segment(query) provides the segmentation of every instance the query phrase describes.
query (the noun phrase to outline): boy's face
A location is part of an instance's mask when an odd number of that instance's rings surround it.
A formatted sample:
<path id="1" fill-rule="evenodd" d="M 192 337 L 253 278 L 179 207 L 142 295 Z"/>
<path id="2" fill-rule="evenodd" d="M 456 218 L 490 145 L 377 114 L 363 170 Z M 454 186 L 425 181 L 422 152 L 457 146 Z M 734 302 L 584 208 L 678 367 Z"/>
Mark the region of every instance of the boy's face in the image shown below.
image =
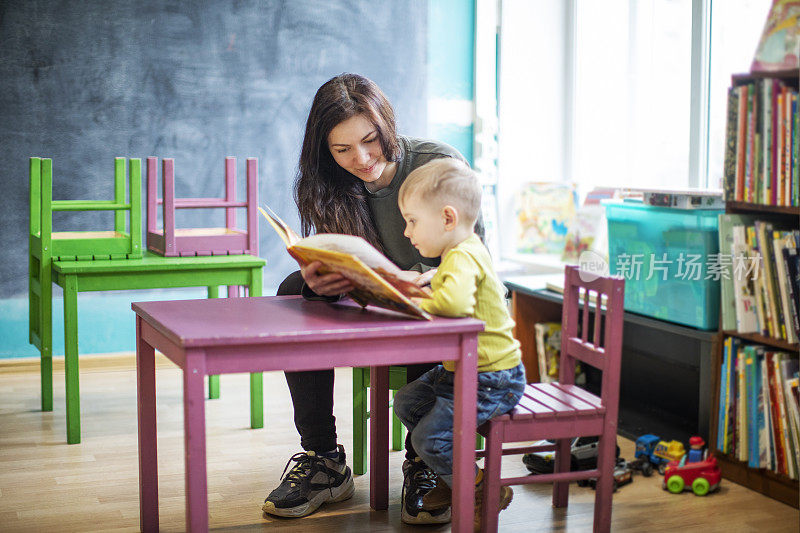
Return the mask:
<path id="1" fill-rule="evenodd" d="M 404 234 L 418 250 L 422 256 L 427 258 L 440 257 L 446 250 L 450 244 L 450 236 L 445 227 L 446 220 L 442 209 L 437 209 L 415 192 L 410 193 L 401 201 L 400 211 L 406 222 L 406 227 Z"/>

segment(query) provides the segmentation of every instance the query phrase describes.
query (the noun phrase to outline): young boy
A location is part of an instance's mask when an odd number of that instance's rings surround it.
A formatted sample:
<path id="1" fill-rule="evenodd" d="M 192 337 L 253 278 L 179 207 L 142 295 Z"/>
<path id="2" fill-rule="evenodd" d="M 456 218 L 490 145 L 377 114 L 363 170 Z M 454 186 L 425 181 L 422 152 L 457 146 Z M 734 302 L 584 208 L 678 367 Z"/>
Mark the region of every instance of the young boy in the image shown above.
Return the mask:
<path id="1" fill-rule="evenodd" d="M 522 396 L 525 385 L 525 374 L 518 342 L 512 336 L 513 322 L 506 307 L 505 290 L 495 274 L 488 251 L 473 230 L 480 209 L 481 190 L 475 173 L 460 161 L 450 158 L 433 161 L 413 171 L 399 190 L 399 208 L 406 222 L 405 234 L 424 257 L 441 257 L 441 263 L 431 281 L 432 299 L 419 299 L 418 304 L 429 313 L 451 317 L 473 317 L 485 322 L 485 330 L 478 335 L 478 382 L 477 425 L 512 410 Z M 453 389 L 453 362 L 445 362 L 397 391 L 394 400 L 395 413 L 407 428 L 414 448 L 422 459 L 439 477 L 438 485 L 423 497 L 423 509 L 434 511 L 450 505 L 450 487 L 452 483 Z M 476 467 L 476 503 L 475 526 L 479 528 L 483 473 Z M 507 507 L 514 494 L 509 486 L 501 489 L 501 510 Z"/>

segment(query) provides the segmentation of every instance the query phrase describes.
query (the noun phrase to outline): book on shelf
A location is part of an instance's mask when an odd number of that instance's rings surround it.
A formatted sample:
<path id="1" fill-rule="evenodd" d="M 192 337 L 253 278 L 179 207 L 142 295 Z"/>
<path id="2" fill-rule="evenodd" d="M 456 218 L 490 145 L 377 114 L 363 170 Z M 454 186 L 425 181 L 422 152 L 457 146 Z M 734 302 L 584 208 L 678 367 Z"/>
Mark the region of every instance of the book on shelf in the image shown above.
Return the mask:
<path id="1" fill-rule="evenodd" d="M 545 383 L 554 382 L 559 380 L 559 370 L 561 347 L 561 323 L 557 322 L 543 322 L 534 324 L 534 331 L 535 335 L 540 382 Z M 585 372 L 583 371 L 580 363 L 576 363 L 575 372 L 575 383 L 579 385 L 585 384 L 586 380 Z"/>
<path id="2" fill-rule="evenodd" d="M 545 284 L 545 289 L 563 295 L 564 291 L 564 287 L 563 278 L 558 281 L 547 281 Z M 586 290 L 582 287 L 579 290 L 579 304 L 582 304 L 584 299 Z M 596 305 L 597 294 L 590 291 L 589 296 L 589 302 Z M 602 294 L 602 305 L 607 304 L 607 294 Z"/>
<path id="3" fill-rule="evenodd" d="M 797 249 L 800 248 L 800 242 L 791 243 L 791 240 L 787 238 L 782 249 L 784 264 L 787 274 L 784 280 L 790 295 L 791 310 L 794 323 L 795 331 L 800 333 L 800 290 L 797 289 L 800 287 L 800 254 Z"/>
<path id="4" fill-rule="evenodd" d="M 746 381 L 746 353 L 744 349 L 739 349 L 736 355 L 737 357 L 737 414 L 736 419 L 737 429 L 736 434 L 737 440 L 734 446 L 736 457 L 741 461 L 747 461 L 749 448 L 749 433 L 747 429 L 748 409 Z"/>
<path id="5" fill-rule="evenodd" d="M 547 383 L 558 381 L 559 375 L 559 366 L 561 342 L 561 324 L 558 322 L 535 323 L 534 328 L 536 343 L 540 382 Z"/>
<path id="6" fill-rule="evenodd" d="M 800 206 L 800 160 L 798 156 L 800 120 L 798 116 L 798 90 L 794 81 L 773 78 L 745 79 L 728 90 L 725 149 L 723 167 L 723 189 L 725 201 L 732 201 L 781 206 Z"/>
<path id="7" fill-rule="evenodd" d="M 772 470 L 775 470 L 775 462 L 774 443 L 772 430 L 773 424 L 769 396 L 769 376 L 766 358 L 762 357 L 759 362 L 761 367 L 761 390 L 760 405 L 764 422 L 759 433 L 762 445 L 762 450 L 760 460 L 760 467 Z"/>
<path id="8" fill-rule="evenodd" d="M 790 229 L 788 224 L 760 220 L 754 215 L 722 214 L 719 219 L 719 239 L 721 256 L 728 259 L 724 264 L 725 270 L 721 277 L 721 319 L 723 330 L 734 330 L 740 333 L 757 333 L 793 344 L 800 340 L 800 279 L 798 249 L 800 245 L 800 230 Z"/>
<path id="9" fill-rule="evenodd" d="M 798 459 L 800 448 L 800 396 L 798 371 L 800 367 L 797 354 L 777 351 L 767 346 L 749 343 L 732 337 L 726 337 L 723 343 L 723 356 L 720 368 L 720 389 L 718 415 L 717 449 L 745 463 L 752 468 L 764 468 L 794 479 L 800 477 L 800 465 Z"/>
<path id="10" fill-rule="evenodd" d="M 779 381 L 781 386 L 782 404 L 785 416 L 784 440 L 786 449 L 790 451 L 787 455 L 787 468 L 793 480 L 798 478 L 800 464 L 798 464 L 798 450 L 800 450 L 800 436 L 798 432 L 800 421 L 798 417 L 798 407 L 796 394 L 798 381 L 798 370 L 800 370 L 800 363 L 797 358 L 784 357 L 779 361 L 777 369 Z"/>
<path id="11" fill-rule="evenodd" d="M 741 333 L 747 333 L 760 332 L 757 307 L 755 283 L 751 255 L 747 249 L 744 225 L 735 225 L 730 228 L 731 234 L 731 271 L 729 276 L 722 276 L 730 279 L 731 294 L 733 299 L 735 315 L 735 330 Z"/>
<path id="12" fill-rule="evenodd" d="M 430 315 L 421 309 L 411 298 L 428 298 L 429 294 L 410 281 L 410 276 L 394 264 L 364 239 L 353 235 L 322 233 L 302 238 L 284 222 L 269 208 L 269 207 L 263 206 L 259 210 L 284 243 L 289 254 L 302 266 L 318 261 L 323 264 L 318 273 L 323 274 L 335 272 L 350 280 L 354 287 L 347 295 L 362 306 L 372 305 L 399 312 L 430 321 Z"/>
<path id="13" fill-rule="evenodd" d="M 733 225 L 743 226 L 751 224 L 755 221 L 756 217 L 752 215 L 728 214 L 719 214 L 718 232 L 720 257 L 722 265 L 730 270 L 720 277 L 720 284 L 721 306 L 720 310 L 723 330 L 737 330 L 737 324 L 736 299 L 734 291 L 733 272 Z"/>

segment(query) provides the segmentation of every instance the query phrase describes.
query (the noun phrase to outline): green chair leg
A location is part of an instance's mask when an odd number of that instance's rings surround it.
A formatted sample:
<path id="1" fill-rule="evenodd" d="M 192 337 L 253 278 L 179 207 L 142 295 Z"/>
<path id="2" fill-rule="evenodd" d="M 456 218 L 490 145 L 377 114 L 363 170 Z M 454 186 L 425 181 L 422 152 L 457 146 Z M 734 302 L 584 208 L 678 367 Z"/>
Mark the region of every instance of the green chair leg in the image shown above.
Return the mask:
<path id="1" fill-rule="evenodd" d="M 52 348 L 53 344 L 52 335 L 52 273 L 49 257 L 46 265 L 40 265 L 39 274 L 40 291 L 39 298 L 39 316 L 38 320 L 41 363 L 41 387 L 42 411 L 53 411 L 53 385 Z"/>
<path id="2" fill-rule="evenodd" d="M 220 384 L 219 375 L 208 375 L 208 399 L 219 399 L 220 395 Z"/>
<path id="3" fill-rule="evenodd" d="M 67 444 L 79 444 L 81 440 L 81 428 L 80 413 L 78 343 L 77 332 L 78 327 L 77 304 L 77 278 L 73 276 L 68 276 L 65 281 L 63 294 L 64 306 L 65 352 L 65 380 L 66 402 Z"/>
<path id="4" fill-rule="evenodd" d="M 251 426 L 252 429 L 264 428 L 263 411 L 263 374 L 260 372 L 250 374 Z"/>
<path id="5" fill-rule="evenodd" d="M 250 373 L 251 422 L 251 429 L 264 428 L 263 405 L 264 407 L 263 388 L 263 372 Z M 251 270 L 250 284 L 236 289 L 242 291 L 242 296 L 257 297 L 262 296 L 262 267 L 256 267 Z M 228 296 L 232 297 L 230 287 Z M 243 293 L 246 289 L 246 294 Z"/>
<path id="6" fill-rule="evenodd" d="M 363 475 L 366 471 L 367 459 L 365 451 L 367 444 L 367 411 L 366 392 L 368 381 L 365 375 L 369 370 L 364 368 L 353 368 L 353 456 L 352 461 L 354 475 Z"/>
<path id="7" fill-rule="evenodd" d="M 392 450 L 399 451 L 404 448 L 404 426 L 395 413 L 392 404 Z M 394 400 L 395 392 L 394 390 L 392 393 L 392 400 Z"/>
<path id="8" fill-rule="evenodd" d="M 220 395 L 220 384 L 219 375 L 208 375 L 208 399 L 219 399 Z M 208 298 L 219 298 L 219 286 L 209 286 L 207 289 Z"/>

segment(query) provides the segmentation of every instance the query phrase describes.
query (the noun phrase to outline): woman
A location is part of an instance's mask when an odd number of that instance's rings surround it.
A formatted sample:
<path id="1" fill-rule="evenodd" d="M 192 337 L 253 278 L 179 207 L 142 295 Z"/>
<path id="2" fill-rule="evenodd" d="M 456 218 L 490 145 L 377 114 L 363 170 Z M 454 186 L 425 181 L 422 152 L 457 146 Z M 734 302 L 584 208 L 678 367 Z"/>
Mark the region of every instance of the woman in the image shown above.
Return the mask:
<path id="1" fill-rule="evenodd" d="M 433 159 L 444 157 L 464 158 L 447 144 L 404 137 L 397 134 L 393 109 L 379 87 L 367 78 L 353 74 L 342 74 L 326 82 L 317 91 L 308 117 L 294 190 L 304 236 L 316 232 L 346 233 L 363 237 L 402 269 L 417 272 L 416 283 L 423 286 L 430 281 L 439 259 L 424 259 L 404 235 L 405 223 L 397 205 L 398 189 L 411 171 Z M 354 490 L 351 469 L 346 466 L 344 448 L 337 444 L 333 402 L 333 370 L 304 372 L 287 372 L 286 377 L 292 397 L 295 424 L 300 435 L 303 451 L 292 456 L 287 464 L 295 463 L 265 500 L 263 510 L 270 514 L 289 517 L 307 516 L 325 502 L 341 501 L 351 497 Z M 422 462 L 406 438 L 406 460 L 403 465 L 402 520 L 408 523 L 444 523 L 450 520 L 449 508 L 431 512 L 422 510 L 422 497 L 435 486 L 436 475 Z M 309 299 L 336 299 L 353 288 L 350 282 L 338 274 L 318 275 L 320 263 L 315 262 L 288 276 L 279 287 L 278 295 L 300 294 Z M 433 365 L 408 366 L 407 376 L 409 383 L 430 369 Z M 480 218 L 476 230 L 482 237 L 483 229 Z"/>

